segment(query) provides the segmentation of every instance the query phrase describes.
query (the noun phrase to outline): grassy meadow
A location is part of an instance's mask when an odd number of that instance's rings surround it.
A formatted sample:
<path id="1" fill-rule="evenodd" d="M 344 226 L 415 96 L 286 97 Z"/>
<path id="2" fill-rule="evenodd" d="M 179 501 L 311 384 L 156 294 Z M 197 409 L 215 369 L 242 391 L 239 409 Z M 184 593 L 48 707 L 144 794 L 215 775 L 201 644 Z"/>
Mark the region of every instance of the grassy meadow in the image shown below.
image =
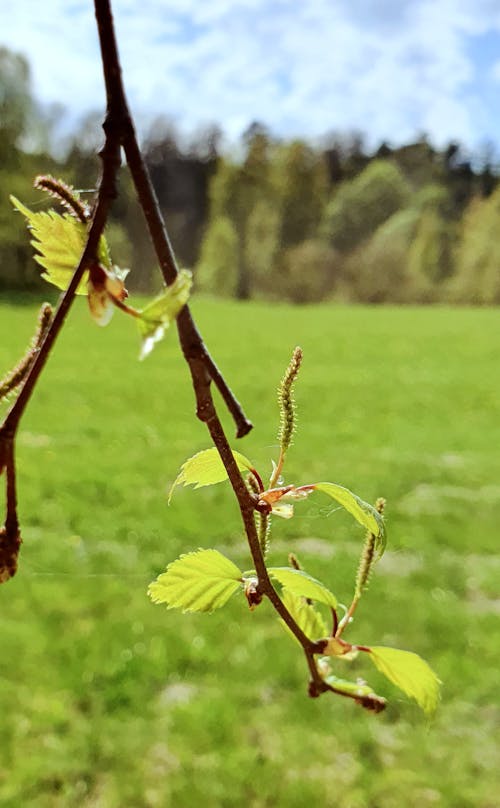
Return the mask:
<path id="1" fill-rule="evenodd" d="M 88 317 L 84 301 L 77 302 L 22 424 L 18 445 L 20 514 L 24 540 L 17 577 L 0 588 L 0 807 L 5 808 L 182 808 L 282 807 L 383 808 L 494 808 L 498 803 L 499 754 L 494 740 L 500 717 L 498 702 L 500 463 L 500 313 L 496 310 L 456 310 L 441 308 L 293 307 L 194 300 L 193 310 L 209 346 L 256 428 L 235 446 L 267 474 L 276 451 L 276 387 L 296 343 L 305 350 L 297 392 L 299 427 L 285 472 L 286 482 L 336 481 L 368 500 L 386 496 L 389 543 L 346 638 L 359 643 L 391 645 L 416 651 L 428 660 L 443 681 L 442 703 L 432 721 L 364 661 L 338 662 L 339 676 L 365 676 L 390 703 L 378 717 L 334 695 L 308 699 L 306 662 L 265 603 L 252 614 L 238 597 L 214 615 L 184 615 L 150 603 L 146 586 L 177 554 L 201 547 L 217 547 L 245 569 L 251 566 L 228 484 L 200 490 L 179 489 L 168 509 L 165 495 L 183 460 L 211 444 L 193 412 L 193 396 L 174 333 L 141 364 L 134 325 L 117 313 L 108 329 L 98 329 Z M 275 522 L 271 561 L 280 566 L 293 549 L 310 573 L 327 582 L 342 603 L 349 600 L 363 532 L 353 520 L 318 497 L 297 506 L 294 520 Z M 0 369 L 8 369 L 29 341 L 37 306 L 0 303 Z"/>

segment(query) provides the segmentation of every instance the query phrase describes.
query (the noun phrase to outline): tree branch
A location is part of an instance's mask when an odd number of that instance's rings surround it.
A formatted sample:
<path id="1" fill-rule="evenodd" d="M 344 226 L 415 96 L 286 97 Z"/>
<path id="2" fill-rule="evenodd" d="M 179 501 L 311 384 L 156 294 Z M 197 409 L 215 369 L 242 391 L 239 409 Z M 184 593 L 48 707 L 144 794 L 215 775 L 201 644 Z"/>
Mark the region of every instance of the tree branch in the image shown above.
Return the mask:
<path id="1" fill-rule="evenodd" d="M 238 503 L 246 535 L 258 578 L 260 592 L 270 600 L 274 608 L 302 645 L 311 675 L 310 695 L 317 695 L 325 689 L 314 660 L 314 653 L 321 653 L 324 643 L 313 643 L 300 628 L 279 597 L 269 577 L 259 541 L 255 523 L 256 503 L 247 489 L 239 471 L 216 410 L 211 391 L 211 381 L 215 383 L 236 423 L 238 437 L 245 436 L 252 426 L 211 358 L 191 315 L 189 307 L 185 306 L 177 317 L 177 325 L 182 352 L 190 369 L 198 418 L 205 422 L 226 469 Z M 98 27 L 108 105 L 114 112 L 114 119 L 121 130 L 121 140 L 140 204 L 144 213 L 151 238 L 165 282 L 170 285 L 176 278 L 178 270 L 174 254 L 156 196 L 143 158 L 139 148 L 135 131 L 125 95 L 111 9 L 109 0 L 95 0 L 95 9 Z"/>
<path id="2" fill-rule="evenodd" d="M 130 114 L 124 89 L 111 8 L 109 0 L 95 0 L 95 7 L 101 51 L 108 106 L 114 113 L 114 119 L 119 127 L 126 158 L 166 285 L 172 284 L 178 273 L 178 267 L 155 192 L 139 147 L 132 118 Z M 190 367 L 195 366 L 196 371 L 192 378 L 200 379 L 201 373 L 199 363 L 204 364 L 206 376 L 215 383 L 236 424 L 237 437 L 243 437 L 251 430 L 252 424 L 245 416 L 240 405 L 213 360 L 192 318 L 189 307 L 185 306 L 177 317 L 177 327 L 183 354 Z M 195 383 L 198 418 L 205 420 L 201 391 Z"/>

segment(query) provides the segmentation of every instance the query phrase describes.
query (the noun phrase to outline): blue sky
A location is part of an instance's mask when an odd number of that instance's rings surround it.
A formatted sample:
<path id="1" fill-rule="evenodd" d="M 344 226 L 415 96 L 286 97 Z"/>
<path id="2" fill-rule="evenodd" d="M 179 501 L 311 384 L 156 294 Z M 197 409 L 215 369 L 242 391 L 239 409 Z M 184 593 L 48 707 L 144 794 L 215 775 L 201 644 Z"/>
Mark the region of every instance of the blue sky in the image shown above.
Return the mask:
<path id="1" fill-rule="evenodd" d="M 315 138 L 330 132 L 363 131 L 372 146 L 384 139 L 399 143 L 425 132 L 437 146 L 456 138 L 473 150 L 487 141 L 500 142 L 500 0 L 271 0 L 115 0 L 114 9 L 128 95 L 133 111 L 144 125 L 158 114 L 172 118 L 186 135 L 205 125 L 218 122 L 234 141 L 252 120 L 263 121 L 278 135 Z M 103 90 L 92 0 L 22 0 L 17 4 L 3 3 L 0 12 L 0 43 L 27 55 L 32 65 L 33 92 L 43 104 L 61 103 L 67 110 L 67 125 L 90 111 L 103 109 Z"/>

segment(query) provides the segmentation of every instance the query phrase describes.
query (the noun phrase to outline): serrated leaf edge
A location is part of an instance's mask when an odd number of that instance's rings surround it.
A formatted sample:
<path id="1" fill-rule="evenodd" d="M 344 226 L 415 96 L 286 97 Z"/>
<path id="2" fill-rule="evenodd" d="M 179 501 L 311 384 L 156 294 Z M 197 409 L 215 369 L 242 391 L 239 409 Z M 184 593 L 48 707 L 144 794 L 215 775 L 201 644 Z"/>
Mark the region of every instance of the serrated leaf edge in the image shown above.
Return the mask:
<path id="1" fill-rule="evenodd" d="M 232 561 L 215 549 L 198 548 L 198 550 L 182 554 L 176 559 L 168 564 L 166 570 L 157 577 L 149 586 L 147 592 L 153 603 L 166 605 L 168 609 L 179 608 L 184 612 L 211 612 L 223 606 L 242 584 L 242 573 Z M 175 588 L 175 594 L 169 599 L 159 596 L 155 590 L 170 587 Z M 213 594 L 211 600 L 201 608 L 196 606 L 196 602 L 209 591 Z M 206 557 L 208 574 L 204 574 L 200 567 L 201 555 Z M 215 561 L 214 573 L 210 574 L 210 565 L 208 557 Z M 216 563 L 221 564 L 226 568 L 226 572 L 218 573 Z M 199 562 L 191 568 L 193 575 L 189 575 L 190 566 L 189 561 Z"/>

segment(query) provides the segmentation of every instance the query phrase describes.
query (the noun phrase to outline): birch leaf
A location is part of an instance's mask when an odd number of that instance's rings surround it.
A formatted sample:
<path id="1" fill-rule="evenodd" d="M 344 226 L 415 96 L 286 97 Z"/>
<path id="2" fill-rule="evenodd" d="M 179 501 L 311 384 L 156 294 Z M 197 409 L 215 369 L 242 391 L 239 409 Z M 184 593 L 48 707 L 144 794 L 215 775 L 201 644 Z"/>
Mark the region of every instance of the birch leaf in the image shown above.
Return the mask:
<path id="1" fill-rule="evenodd" d="M 11 195 L 10 200 L 15 208 L 26 217 L 28 226 L 32 236 L 31 244 L 37 252 L 35 259 L 44 270 L 41 277 L 63 291 L 68 287 L 74 272 L 80 261 L 86 243 L 88 232 L 87 225 L 69 214 L 60 214 L 53 210 L 37 212 L 33 212 Z M 112 269 L 108 246 L 103 235 L 99 241 L 98 259 L 101 264 L 108 269 Z M 85 272 L 76 293 L 82 295 L 87 294 L 88 272 Z"/>
<path id="2" fill-rule="evenodd" d="M 141 360 L 150 354 L 155 344 L 164 338 L 165 333 L 189 299 L 192 282 L 192 274 L 187 270 L 181 270 L 173 283 L 168 286 L 150 303 L 141 311 L 137 323 L 142 343 L 140 355 Z"/>
<path id="3" fill-rule="evenodd" d="M 212 485 L 223 481 L 227 479 L 227 472 L 216 448 L 209 448 L 211 449 L 201 451 L 187 460 L 182 464 L 180 472 L 173 484 L 170 490 L 168 499 L 169 504 L 175 488 L 179 485 L 192 485 L 196 488 Z M 241 454 L 235 451 L 231 451 L 240 471 L 251 470 L 253 466 L 251 462 Z"/>
<path id="4" fill-rule="evenodd" d="M 387 647 L 371 647 L 369 655 L 373 663 L 389 680 L 417 702 L 426 713 L 432 713 L 437 706 L 439 700 L 440 680 L 431 668 L 428 663 L 415 653 Z"/>
<path id="5" fill-rule="evenodd" d="M 154 603 L 166 604 L 168 608 L 179 608 L 186 612 L 211 612 L 223 606 L 237 589 L 241 587 L 242 574 L 235 564 L 215 549 L 201 549 L 181 556 L 169 564 L 165 572 L 159 575 L 157 579 L 149 585 L 148 594 Z"/>
<path id="6" fill-rule="evenodd" d="M 335 609 L 337 606 L 337 601 L 334 595 L 322 583 L 305 572 L 291 567 L 277 567 L 275 568 L 268 568 L 268 572 L 271 577 L 276 580 L 286 589 L 290 591 L 295 595 L 314 600 L 325 604 Z"/>
<path id="7" fill-rule="evenodd" d="M 348 489 L 340 485 L 328 482 L 315 483 L 315 490 L 320 491 L 326 494 L 343 506 L 356 520 L 373 534 L 376 538 L 376 543 L 375 548 L 380 559 L 385 549 L 386 543 L 386 535 L 385 526 L 383 518 L 374 507 L 361 499 L 355 494 Z"/>
<path id="8" fill-rule="evenodd" d="M 310 640 L 315 641 L 325 637 L 329 634 L 322 616 L 313 605 L 307 602 L 305 598 L 296 595 L 288 589 L 284 589 L 281 598 L 284 604 L 298 625 L 304 633 Z M 280 619 L 280 622 L 287 632 L 298 642 L 294 634 L 290 630 L 284 621 Z"/>

